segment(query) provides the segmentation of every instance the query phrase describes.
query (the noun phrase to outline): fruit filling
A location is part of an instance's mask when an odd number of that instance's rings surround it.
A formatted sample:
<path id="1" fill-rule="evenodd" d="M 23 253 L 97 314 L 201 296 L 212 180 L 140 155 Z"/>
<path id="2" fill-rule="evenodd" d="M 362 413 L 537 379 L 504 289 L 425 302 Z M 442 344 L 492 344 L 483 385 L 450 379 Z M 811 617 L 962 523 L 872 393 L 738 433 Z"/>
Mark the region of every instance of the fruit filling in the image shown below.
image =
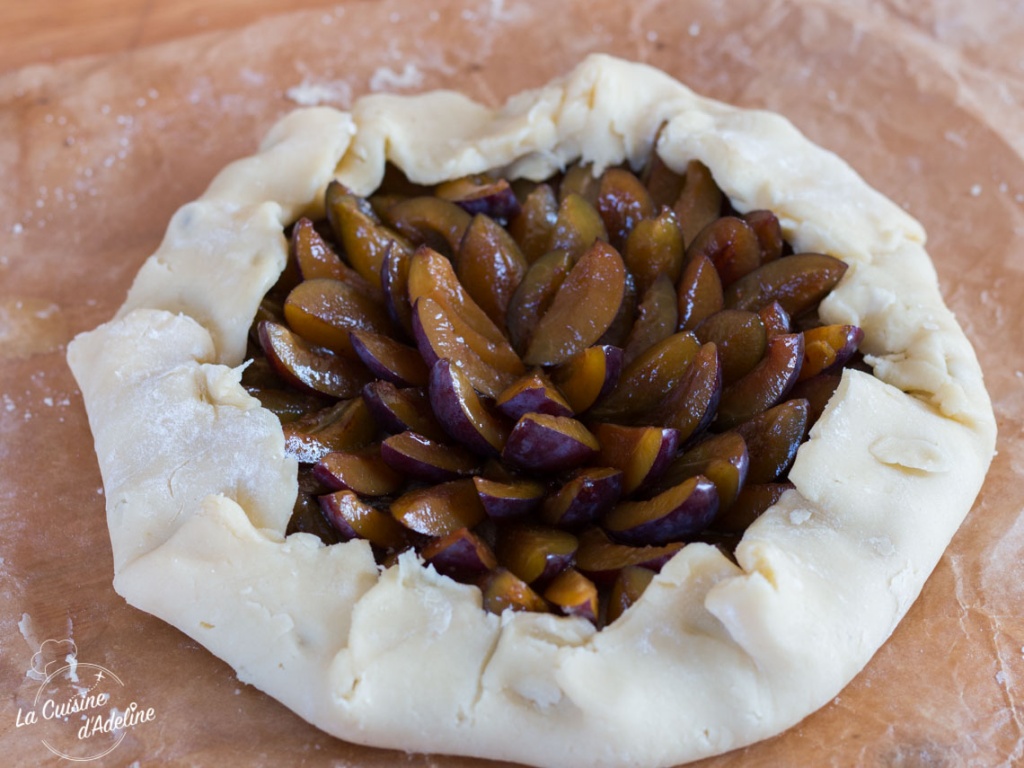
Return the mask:
<path id="1" fill-rule="evenodd" d="M 680 175 L 655 158 L 639 175 L 619 166 L 596 176 L 581 163 L 540 184 L 479 174 L 427 188 L 413 184 L 391 166 L 378 192 L 364 199 L 335 181 L 327 188 L 325 220 L 300 219 L 285 232 L 291 247 L 287 268 L 263 302 L 253 325 L 245 387 L 282 421 L 287 451 L 300 462 L 300 491 L 288 532 L 312 532 L 328 544 L 361 537 L 385 566 L 410 547 L 441 574 L 479 587 L 486 610 L 551 611 L 585 618 L 603 627 L 635 603 L 660 567 L 688 542 L 710 542 L 729 555 L 747 527 L 788 489 L 787 474 L 799 447 L 835 389 L 843 366 L 859 365 L 860 328 L 819 323 L 816 307 L 844 275 L 846 265 L 827 254 L 793 253 L 773 212 L 734 210 L 706 167 L 694 160 Z"/>

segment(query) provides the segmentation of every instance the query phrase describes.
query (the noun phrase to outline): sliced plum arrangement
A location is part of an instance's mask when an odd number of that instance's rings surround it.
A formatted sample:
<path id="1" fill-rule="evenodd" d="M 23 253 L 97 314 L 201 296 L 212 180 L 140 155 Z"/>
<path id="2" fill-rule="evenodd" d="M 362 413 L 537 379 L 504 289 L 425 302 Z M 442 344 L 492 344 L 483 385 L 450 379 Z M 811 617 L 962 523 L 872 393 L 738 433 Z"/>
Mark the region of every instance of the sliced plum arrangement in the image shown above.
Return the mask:
<path id="1" fill-rule="evenodd" d="M 384 566 L 411 548 L 442 575 L 479 587 L 484 609 L 544 611 L 585 618 L 600 627 L 615 620 L 638 600 L 664 564 L 689 542 L 707 542 L 730 556 L 747 527 L 790 488 L 787 472 L 847 366 L 861 366 L 859 327 L 821 324 L 816 307 L 844 276 L 846 264 L 827 254 L 794 253 L 772 211 L 736 211 L 704 165 L 694 160 L 679 174 L 656 158 L 640 174 L 619 166 L 597 175 L 580 163 L 541 183 L 480 174 L 426 187 L 413 184 L 391 167 L 382 188 L 364 198 L 334 181 L 326 188 L 325 220 L 302 219 L 287 229 L 289 265 L 262 304 L 250 332 L 250 363 L 242 382 L 282 423 L 287 451 L 300 462 L 299 493 L 289 531 L 317 534 L 326 544 L 364 538 Z"/>

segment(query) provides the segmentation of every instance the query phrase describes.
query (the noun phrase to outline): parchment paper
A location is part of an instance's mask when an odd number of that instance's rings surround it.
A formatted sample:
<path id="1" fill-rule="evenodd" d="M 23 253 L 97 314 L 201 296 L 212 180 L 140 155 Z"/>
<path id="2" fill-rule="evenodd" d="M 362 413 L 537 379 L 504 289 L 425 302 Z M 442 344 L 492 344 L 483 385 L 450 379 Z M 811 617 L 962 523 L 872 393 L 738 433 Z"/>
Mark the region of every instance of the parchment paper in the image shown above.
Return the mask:
<path id="1" fill-rule="evenodd" d="M 175 630 L 127 606 L 114 592 L 100 481 L 85 414 L 62 355 L 67 339 L 111 317 L 175 208 L 199 194 L 220 166 L 251 151 L 276 117 L 299 103 L 319 101 L 346 107 L 361 93 L 453 87 L 491 104 L 566 71 L 586 53 L 599 50 L 655 64 L 709 96 L 784 113 L 815 141 L 842 154 L 873 184 L 923 221 L 946 298 L 977 347 L 1000 422 L 999 452 L 979 501 L 904 622 L 861 675 L 829 705 L 780 737 L 701 764 L 710 766 L 997 766 L 1024 762 L 1024 340 L 1024 12 L 994 0 L 978 3 L 819 3 L 793 0 L 687 1 L 634 3 L 452 0 L 353 2 L 328 10 L 275 17 L 240 31 L 193 38 L 120 56 L 29 68 L 0 79 L 0 567 L 0 736 L 6 765 L 63 765 L 41 742 L 39 727 L 19 723 L 40 685 L 33 657 L 46 640 L 74 640 L 78 659 L 115 672 L 133 701 L 155 710 L 153 719 L 128 729 L 116 749 L 93 765 L 196 765 L 479 766 L 482 761 L 398 753 L 353 746 L 325 736 L 261 693 L 237 682 L 229 668 Z"/>

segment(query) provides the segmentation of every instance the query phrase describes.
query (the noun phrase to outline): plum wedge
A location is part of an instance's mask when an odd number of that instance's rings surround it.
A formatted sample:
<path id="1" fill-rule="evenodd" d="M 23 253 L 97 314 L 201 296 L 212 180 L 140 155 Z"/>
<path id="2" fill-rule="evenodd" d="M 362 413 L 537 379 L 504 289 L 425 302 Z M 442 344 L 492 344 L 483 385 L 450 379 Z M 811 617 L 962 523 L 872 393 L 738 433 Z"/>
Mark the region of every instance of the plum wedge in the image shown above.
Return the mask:
<path id="1" fill-rule="evenodd" d="M 474 388 L 493 398 L 514 382 L 519 374 L 497 368 L 483 360 L 458 332 L 445 308 L 430 296 L 422 296 L 417 300 L 413 310 L 413 328 L 417 346 L 424 361 L 430 367 L 440 360 L 448 360 L 458 367 L 469 379 Z"/>
<path id="2" fill-rule="evenodd" d="M 765 356 L 748 374 L 723 390 L 717 413 L 717 425 L 724 429 L 733 427 L 757 415 L 779 402 L 797 381 L 804 357 L 804 337 L 800 334 L 786 334 L 774 337 L 768 342 Z"/>
<path id="3" fill-rule="evenodd" d="M 288 384 L 307 391 L 337 398 L 348 398 L 358 394 L 362 387 L 370 381 L 372 377 L 369 371 L 356 361 L 330 354 L 311 345 L 282 325 L 264 320 L 258 327 L 258 335 L 263 350 L 274 371 Z"/>
<path id="4" fill-rule="evenodd" d="M 493 412 L 477 395 L 468 376 L 448 360 L 443 359 L 435 363 L 431 371 L 428 391 L 432 408 L 444 428 L 452 437 L 472 450 L 483 455 L 497 455 L 502 451 L 509 436 L 509 429 L 502 416 Z"/>
<path id="5" fill-rule="evenodd" d="M 336 528 L 343 539 L 362 538 L 381 548 L 397 548 L 406 542 L 406 532 L 387 511 L 371 505 L 362 500 L 355 492 L 344 490 L 320 497 L 320 503 L 324 513 Z"/>
<path id="6" fill-rule="evenodd" d="M 400 476 L 407 476 L 424 482 L 437 483 L 462 477 L 472 477 L 478 470 L 481 462 L 479 457 L 463 448 L 434 441 L 413 432 L 407 431 L 387 438 L 381 443 L 380 454 L 384 463 Z"/>
<path id="7" fill-rule="evenodd" d="M 481 502 L 489 518 L 500 522 L 527 518 L 542 502 L 547 491 L 544 484 L 531 480 L 512 480 L 505 482 L 477 476 L 473 479 Z"/>
<path id="8" fill-rule="evenodd" d="M 601 517 L 616 504 L 622 494 L 623 486 L 623 471 L 608 467 L 592 467 L 579 470 L 564 484 L 545 499 L 540 512 L 541 519 L 550 524 L 561 528 L 574 529 L 581 528 Z"/>
<path id="9" fill-rule="evenodd" d="M 547 473 L 555 473 L 580 466 L 596 455 L 599 449 L 598 441 L 581 422 L 571 418 L 534 413 L 523 415 L 509 434 L 501 454 L 503 459 L 518 468 Z"/>
<path id="10" fill-rule="evenodd" d="M 641 566 L 657 572 L 664 564 L 684 546 L 683 542 L 674 542 L 661 546 L 633 546 L 614 542 L 600 528 L 591 528 L 578 536 L 579 546 L 576 553 L 576 568 L 599 584 L 610 585 L 624 568 L 632 566 Z"/>
<path id="11" fill-rule="evenodd" d="M 661 545 L 682 540 L 705 529 L 712 521 L 718 509 L 718 495 L 714 484 L 704 476 L 698 475 L 648 500 L 624 502 L 615 507 L 604 519 L 602 526 L 612 538 L 622 543 L 635 545 L 646 544 Z"/>
<path id="12" fill-rule="evenodd" d="M 756 311 L 776 300 L 792 316 L 799 316 L 817 305 L 838 283 L 846 271 L 846 264 L 831 256 L 813 253 L 802 253 L 768 262 L 727 287 L 724 294 L 725 304 L 728 308 Z"/>
<path id="13" fill-rule="evenodd" d="M 520 214 L 521 207 L 513 189 L 506 179 L 481 174 L 464 177 L 439 184 L 435 194 L 440 198 L 453 203 L 471 215 L 483 214 L 490 218 L 506 222 Z"/>
<path id="14" fill-rule="evenodd" d="M 446 535 L 433 540 L 423 547 L 421 554 L 425 561 L 434 567 L 438 572 L 464 582 L 473 580 L 497 568 L 496 557 L 488 544 L 468 528 L 460 528 Z"/>
<path id="15" fill-rule="evenodd" d="M 473 528 L 485 518 L 486 514 L 479 500 L 474 483 L 471 479 L 458 479 L 432 486 L 410 490 L 398 497 L 390 506 L 391 513 L 398 522 L 413 532 L 433 537 L 442 537 L 462 528 Z"/>
<path id="16" fill-rule="evenodd" d="M 593 404 L 609 394 L 616 386 L 624 364 L 624 354 L 621 348 L 608 345 L 599 345 L 586 348 L 564 363 L 551 369 L 551 379 L 575 413 L 581 413 L 588 410 Z"/>
<path id="17" fill-rule="evenodd" d="M 386 335 L 394 333 L 386 308 L 383 304 L 354 288 L 348 283 L 328 278 L 315 278 L 301 283 L 290 292 L 284 304 L 284 315 L 291 330 L 308 341 L 349 357 L 355 357 L 350 340 L 350 333 L 355 330 L 365 330 Z"/>
<path id="18" fill-rule="evenodd" d="M 381 446 L 376 445 L 345 451 L 337 451 L 326 454 L 313 468 L 314 477 L 333 491 L 340 490 L 350 490 L 362 496 L 387 496 L 398 492 L 405 485 L 405 479 L 402 474 L 394 470 L 381 456 Z"/>
<path id="19" fill-rule="evenodd" d="M 499 562 L 528 584 L 547 583 L 572 563 L 578 546 L 578 539 L 571 534 L 555 528 L 535 525 L 516 525 L 504 529 L 497 543 L 496 552 Z"/>
<path id="20" fill-rule="evenodd" d="M 605 242 L 599 240 L 578 260 L 559 287 L 549 307 L 537 324 L 523 358 L 527 365 L 556 365 L 567 361 L 587 347 L 597 342 L 613 322 L 623 301 L 626 277 L 625 267 L 619 254 Z"/>
<path id="21" fill-rule="evenodd" d="M 509 418 L 516 420 L 529 413 L 543 413 L 548 415 L 569 417 L 574 415 L 573 409 L 562 395 L 543 372 L 536 370 L 519 379 L 499 394 L 495 404 L 498 410 Z"/>
<path id="22" fill-rule="evenodd" d="M 603 465 L 616 468 L 622 471 L 622 493 L 629 495 L 657 480 L 670 464 L 680 443 L 678 430 L 658 427 L 634 427 L 605 423 L 594 424 L 592 430 L 600 445 L 597 462 Z"/>
<path id="23" fill-rule="evenodd" d="M 438 421 L 431 407 L 426 388 L 399 388 L 390 382 L 379 380 L 367 384 L 362 391 L 362 395 L 368 409 L 377 424 L 382 430 L 394 434 L 411 431 L 434 440 L 445 440 L 448 434 Z"/>
<path id="24" fill-rule="evenodd" d="M 377 379 L 391 382 L 399 386 L 424 386 L 428 380 L 429 370 L 416 349 L 403 344 L 388 336 L 367 331 L 351 331 L 350 342 L 356 355 Z"/>
<path id="25" fill-rule="evenodd" d="M 350 450 L 366 446 L 374 439 L 377 427 L 363 398 L 357 397 L 350 400 L 342 400 L 334 405 L 283 425 L 286 453 L 302 463 L 316 463 L 331 452 Z"/>
<path id="26" fill-rule="evenodd" d="M 599 595 L 595 584 L 573 568 L 567 568 L 557 575 L 544 591 L 543 597 L 564 615 L 580 617 L 596 624 L 598 620 L 599 608 Z"/>

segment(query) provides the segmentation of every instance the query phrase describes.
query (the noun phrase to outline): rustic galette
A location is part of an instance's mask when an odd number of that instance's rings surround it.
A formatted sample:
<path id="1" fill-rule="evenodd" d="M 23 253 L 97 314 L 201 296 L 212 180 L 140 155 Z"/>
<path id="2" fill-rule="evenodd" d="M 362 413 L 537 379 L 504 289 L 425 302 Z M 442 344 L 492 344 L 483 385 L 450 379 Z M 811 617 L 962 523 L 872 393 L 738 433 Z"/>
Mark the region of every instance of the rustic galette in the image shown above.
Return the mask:
<path id="1" fill-rule="evenodd" d="M 481 756 L 541 766 L 667 766 L 732 749 L 781 732 L 830 700 L 862 669 L 904 615 L 974 501 L 994 451 L 995 421 L 973 350 L 942 301 L 919 224 L 780 117 L 707 100 L 650 67 L 593 55 L 566 77 L 491 110 L 453 92 L 364 97 L 348 112 L 305 108 L 281 119 L 256 153 L 221 170 L 202 198 L 178 210 L 159 249 L 143 266 L 117 318 L 73 341 L 68 355 L 88 410 L 104 482 L 117 590 L 132 604 L 178 627 L 308 721 L 344 740 L 405 750 Z"/>

